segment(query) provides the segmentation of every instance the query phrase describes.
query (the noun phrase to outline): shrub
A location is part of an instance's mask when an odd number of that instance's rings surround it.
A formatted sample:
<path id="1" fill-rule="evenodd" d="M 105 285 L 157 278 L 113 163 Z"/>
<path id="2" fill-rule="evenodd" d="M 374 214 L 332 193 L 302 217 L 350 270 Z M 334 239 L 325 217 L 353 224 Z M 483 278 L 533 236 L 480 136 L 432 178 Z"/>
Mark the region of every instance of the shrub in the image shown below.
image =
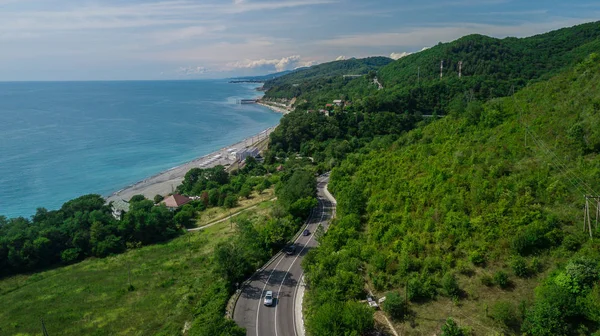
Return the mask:
<path id="1" fill-rule="evenodd" d="M 474 271 L 472 267 L 466 262 L 462 260 L 458 260 L 457 263 L 456 268 L 459 273 L 470 277 L 474 275 L 475 272 Z"/>
<path id="2" fill-rule="evenodd" d="M 580 308 L 577 303 L 577 297 L 563 288 L 555 284 L 549 284 L 536 288 L 536 294 L 535 303 L 531 309 L 527 312 L 522 331 L 528 335 L 550 336 L 559 335 L 567 335 L 574 334 L 573 326 L 574 318 L 581 316 Z"/>
<path id="3" fill-rule="evenodd" d="M 436 288 L 435 284 L 431 278 L 425 275 L 421 275 L 412 278 L 408 281 L 407 296 L 409 300 L 414 301 L 420 301 L 427 300 L 435 298 L 436 292 Z"/>
<path id="4" fill-rule="evenodd" d="M 237 197 L 233 195 L 230 195 L 226 197 L 224 201 L 224 205 L 225 207 L 230 209 L 236 207 L 238 204 Z"/>
<path id="5" fill-rule="evenodd" d="M 490 317 L 495 320 L 501 323 L 505 326 L 510 328 L 514 328 L 518 327 L 519 323 L 516 310 L 514 306 L 509 302 L 505 301 L 501 301 L 494 304 L 491 309 L 490 313 Z"/>
<path id="6" fill-rule="evenodd" d="M 452 274 L 450 273 L 446 273 L 442 279 L 442 288 L 445 294 L 450 297 L 458 297 L 460 291 L 456 277 Z"/>
<path id="7" fill-rule="evenodd" d="M 510 262 L 510 266 L 515 274 L 519 277 L 524 277 L 528 276 L 530 272 L 527 266 L 526 259 L 520 256 L 515 256 L 511 258 Z"/>
<path id="8" fill-rule="evenodd" d="M 157 204 L 164 200 L 164 197 L 162 195 L 156 194 L 158 195 L 155 195 L 153 199 L 155 204 Z"/>
<path id="9" fill-rule="evenodd" d="M 581 246 L 581 242 L 579 238 L 579 237 L 572 235 L 568 235 L 563 239 L 562 244 L 562 245 L 566 250 L 571 251 L 578 251 Z"/>
<path id="10" fill-rule="evenodd" d="M 486 286 L 489 287 L 493 286 L 494 285 L 494 281 L 492 277 L 490 275 L 486 274 L 484 274 L 480 279 L 481 283 Z"/>
<path id="11" fill-rule="evenodd" d="M 485 264 L 485 258 L 483 254 L 482 255 L 479 251 L 475 251 L 470 254 L 469 258 L 472 263 L 477 266 L 483 267 Z"/>
<path id="12" fill-rule="evenodd" d="M 505 273 L 507 272 L 501 271 L 497 271 L 499 272 L 494 273 L 494 283 L 500 287 L 501 288 L 507 288 L 510 283 L 508 279 L 508 274 Z"/>
<path id="13" fill-rule="evenodd" d="M 503 271 L 497 271 L 494 275 L 493 277 L 494 281 L 495 284 L 502 288 L 507 288 L 509 285 L 509 278 L 507 274 Z"/>
<path id="14" fill-rule="evenodd" d="M 383 305 L 383 310 L 390 315 L 393 319 L 399 319 L 403 318 L 406 313 L 406 307 L 404 299 L 397 292 L 391 292 L 386 295 L 386 299 Z"/>
<path id="15" fill-rule="evenodd" d="M 442 327 L 442 331 L 441 335 L 444 336 L 466 336 L 466 334 L 464 330 L 457 325 L 455 321 L 451 318 L 448 318 L 445 323 Z"/>
<path id="16" fill-rule="evenodd" d="M 539 258 L 535 257 L 533 257 L 531 261 L 531 263 L 529 269 L 532 274 L 535 274 L 541 272 L 543 269 L 543 265 Z"/>

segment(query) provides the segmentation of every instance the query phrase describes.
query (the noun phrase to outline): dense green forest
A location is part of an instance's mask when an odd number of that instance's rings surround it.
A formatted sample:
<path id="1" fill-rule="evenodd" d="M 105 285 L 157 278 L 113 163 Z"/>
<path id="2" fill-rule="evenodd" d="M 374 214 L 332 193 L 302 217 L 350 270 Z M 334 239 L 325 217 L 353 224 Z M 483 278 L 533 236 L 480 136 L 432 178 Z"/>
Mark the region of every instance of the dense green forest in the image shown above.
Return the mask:
<path id="1" fill-rule="evenodd" d="M 365 75 L 382 67 L 392 62 L 392 59 L 385 57 L 370 57 L 362 59 L 352 59 L 329 62 L 309 67 L 265 82 L 264 87 L 266 91 L 265 99 L 282 98 L 290 99 L 294 97 L 300 97 L 305 98 L 304 93 L 309 93 L 312 100 L 318 99 L 319 95 L 324 94 L 329 94 L 333 87 L 339 88 L 348 86 L 353 87 L 357 90 L 370 87 L 368 85 L 364 85 L 366 81 L 354 78 L 344 78 L 345 75 Z"/>
<path id="2" fill-rule="evenodd" d="M 12 274 L 33 271 L 58 264 L 69 264 L 90 256 L 102 257 L 124 251 L 129 243 L 137 243 L 145 245 L 169 239 L 180 233 L 173 219 L 173 213 L 164 206 L 155 206 L 153 201 L 138 197 L 132 199 L 130 211 L 120 220 L 113 219 L 111 208 L 100 195 L 86 195 L 67 202 L 59 210 L 51 211 L 41 208 L 29 219 L 21 217 L 9 219 L 0 216 L 0 275 Z"/>
<path id="3" fill-rule="evenodd" d="M 361 110 L 370 112 L 381 111 L 416 114 L 443 114 L 457 96 L 467 96 L 471 99 L 485 100 L 496 97 L 508 96 L 513 90 L 518 90 L 533 80 L 543 80 L 581 61 L 589 54 L 600 49 L 600 23 L 594 22 L 526 38 L 512 38 L 498 39 L 480 35 L 470 35 L 449 43 L 441 43 L 429 49 L 407 56 L 380 68 L 373 68 L 376 72 L 358 79 L 344 80 L 341 76 L 317 79 L 300 83 L 289 75 L 265 83 L 266 98 L 299 98 L 297 105 L 300 109 L 321 108 L 333 99 L 349 100 Z M 371 79 L 376 76 L 385 88 L 379 91 Z M 444 61 L 444 78 L 440 80 L 440 61 Z M 462 79 L 458 78 L 458 61 L 462 62 Z"/>
<path id="4" fill-rule="evenodd" d="M 442 308 L 436 302 L 451 298 L 455 317 L 469 315 L 470 326 L 462 329 L 444 316 L 426 333 L 438 332 L 441 327 L 464 335 L 469 329 L 476 334 L 498 333 L 536 335 L 597 335 L 600 325 L 600 230 L 592 223 L 593 240 L 582 229 L 584 195 L 597 193 L 600 182 L 600 132 L 595 126 L 600 123 L 600 57 L 595 53 L 581 64 L 553 79 L 532 85 L 511 97 L 491 100 L 484 104 L 477 101 L 457 105 L 449 110 L 446 118 L 430 122 L 391 141 L 389 137 L 376 141 L 347 157 L 332 171 L 330 186 L 338 201 L 338 217 L 316 249 L 309 254 L 304 264 L 309 284 L 307 326 L 312 335 L 342 335 L 361 330 L 359 326 L 348 322 L 341 328 L 337 322 L 325 323 L 324 318 L 342 323 L 342 311 L 364 297 L 368 287 L 378 294 L 399 297 L 383 307 L 408 332 L 424 332 L 418 327 Z M 469 306 L 478 307 L 474 312 L 466 312 Z"/>

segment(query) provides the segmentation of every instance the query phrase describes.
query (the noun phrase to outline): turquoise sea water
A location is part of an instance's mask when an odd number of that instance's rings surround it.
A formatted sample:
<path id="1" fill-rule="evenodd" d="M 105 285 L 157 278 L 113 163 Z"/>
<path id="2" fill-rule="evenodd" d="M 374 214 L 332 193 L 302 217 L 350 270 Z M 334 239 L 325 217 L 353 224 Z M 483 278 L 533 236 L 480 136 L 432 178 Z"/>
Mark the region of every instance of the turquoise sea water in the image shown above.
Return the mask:
<path id="1" fill-rule="evenodd" d="M 256 85 L 230 84 L 223 80 L 200 81 L 86 82 L 0 83 L 0 215 L 11 217 L 32 215 L 38 206 L 57 210 L 65 201 L 84 194 L 95 193 L 106 196 L 119 189 L 150 176 L 246 138 L 278 123 L 281 115 L 257 105 L 236 105 L 236 99 L 251 98 L 261 95 L 255 89 Z"/>

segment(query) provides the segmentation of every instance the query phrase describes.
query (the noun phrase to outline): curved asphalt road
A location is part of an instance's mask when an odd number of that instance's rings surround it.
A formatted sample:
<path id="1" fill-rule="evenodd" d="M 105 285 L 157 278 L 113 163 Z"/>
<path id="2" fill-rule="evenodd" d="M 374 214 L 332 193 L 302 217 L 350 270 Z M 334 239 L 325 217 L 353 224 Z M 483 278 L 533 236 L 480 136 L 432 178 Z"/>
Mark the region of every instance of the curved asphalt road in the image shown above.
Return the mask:
<path id="1" fill-rule="evenodd" d="M 236 304 L 234 312 L 234 319 L 237 324 L 245 328 L 248 336 L 285 336 L 298 335 L 296 329 L 295 310 L 296 293 L 303 272 L 301 266 L 302 259 L 317 243 L 314 237 L 314 233 L 320 224 L 326 229 L 331 218 L 334 205 L 326 195 L 324 189 L 330 177 L 326 174 L 318 177 L 318 206 L 314 209 L 306 223 L 306 227 L 312 233 L 308 236 L 300 235 L 296 241 L 296 254 L 289 256 L 283 252 L 264 269 L 253 276 L 250 283 L 243 287 L 241 295 Z M 275 300 L 273 306 L 268 307 L 263 305 L 264 294 L 269 290 L 273 291 Z"/>

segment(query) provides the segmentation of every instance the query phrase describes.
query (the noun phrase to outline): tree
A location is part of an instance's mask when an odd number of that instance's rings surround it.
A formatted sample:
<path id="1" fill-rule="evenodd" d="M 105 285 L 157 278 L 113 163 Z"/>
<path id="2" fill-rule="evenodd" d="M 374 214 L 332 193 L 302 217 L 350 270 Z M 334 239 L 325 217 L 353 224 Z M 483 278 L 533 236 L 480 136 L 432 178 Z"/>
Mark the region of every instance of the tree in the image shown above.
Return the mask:
<path id="1" fill-rule="evenodd" d="M 135 203 L 140 202 L 146 200 L 147 200 L 144 195 L 135 195 L 133 196 L 132 196 L 129 202 L 131 203 Z"/>
<path id="2" fill-rule="evenodd" d="M 549 336 L 554 335 L 558 336 L 565 335 L 570 335 L 575 327 L 571 324 L 577 320 L 573 319 L 581 315 L 580 308 L 577 304 L 577 297 L 563 288 L 555 284 L 546 284 L 536 289 L 535 302 L 532 308 L 527 311 L 526 317 L 523 326 L 524 333 L 528 335 L 545 336 Z"/>
<path id="3" fill-rule="evenodd" d="M 383 310 L 387 313 L 393 318 L 398 320 L 403 318 L 406 313 L 407 308 L 405 304 L 405 300 L 399 294 L 395 292 L 391 292 L 386 295 L 386 299 L 383 304 Z"/>
<path id="4" fill-rule="evenodd" d="M 214 263 L 217 273 L 221 275 L 231 287 L 234 283 L 241 281 L 246 273 L 250 270 L 250 265 L 245 256 L 243 249 L 240 245 L 230 241 L 231 242 L 222 242 L 217 245 L 213 253 L 214 259 Z"/>
<path id="5" fill-rule="evenodd" d="M 162 195 L 156 194 L 158 195 L 155 195 L 153 199 L 155 204 L 157 204 L 164 200 L 164 197 Z"/>
<path id="6" fill-rule="evenodd" d="M 442 336 L 465 336 L 466 334 L 462 328 L 460 328 L 452 318 L 448 318 L 445 323 L 442 327 Z"/>
<path id="7" fill-rule="evenodd" d="M 281 183 L 278 187 L 276 191 L 278 199 L 285 208 L 289 211 L 292 207 L 293 204 L 299 200 L 312 197 L 314 198 L 316 194 L 316 180 L 314 174 L 307 170 L 299 169 L 293 172 L 289 178 Z M 296 207 L 304 209 L 299 203 Z"/>
<path id="8" fill-rule="evenodd" d="M 174 219 L 175 223 L 181 226 L 185 227 L 189 227 L 191 223 L 191 221 L 194 217 L 194 209 L 190 204 L 186 204 L 176 213 L 173 219 Z"/>
<path id="9" fill-rule="evenodd" d="M 246 199 L 250 198 L 251 192 L 252 194 L 252 189 L 248 184 L 244 184 L 239 193 L 239 196 L 242 197 L 246 198 Z"/>
<path id="10" fill-rule="evenodd" d="M 229 195 L 225 198 L 224 202 L 224 206 L 229 209 L 236 207 L 238 204 L 237 196 L 233 195 Z"/>
<path id="11" fill-rule="evenodd" d="M 441 282 L 444 293 L 446 295 L 453 298 L 457 298 L 460 292 L 460 291 L 456 277 L 451 273 L 446 273 L 442 279 L 442 282 Z"/>
<path id="12" fill-rule="evenodd" d="M 338 302 L 327 302 L 316 308 L 315 312 L 308 317 L 307 324 L 307 330 L 311 335 L 318 336 L 334 336 L 361 335 L 373 329 L 374 325 L 373 313 L 366 305 L 356 302 L 351 301 L 342 303 Z"/>

